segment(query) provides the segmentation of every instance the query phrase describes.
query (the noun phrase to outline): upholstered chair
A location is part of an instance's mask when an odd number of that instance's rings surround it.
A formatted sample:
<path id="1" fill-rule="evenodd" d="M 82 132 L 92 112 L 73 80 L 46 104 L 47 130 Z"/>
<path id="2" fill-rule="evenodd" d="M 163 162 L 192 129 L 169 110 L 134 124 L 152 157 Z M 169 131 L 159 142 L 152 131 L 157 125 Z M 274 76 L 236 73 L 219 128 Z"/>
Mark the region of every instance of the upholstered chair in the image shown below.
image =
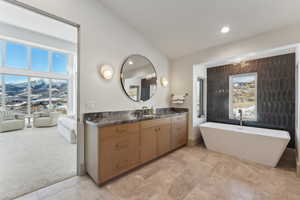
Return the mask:
<path id="1" fill-rule="evenodd" d="M 0 111 L 0 132 L 4 132 L 17 130 L 24 129 L 25 127 L 25 119 L 23 114 L 17 114 L 12 111 Z"/>
<path id="2" fill-rule="evenodd" d="M 61 113 L 55 112 L 50 112 L 44 111 L 46 112 L 42 112 L 34 113 L 33 116 L 33 126 L 38 128 L 41 127 L 49 127 L 56 126 L 57 124 L 57 120 L 60 114 Z"/>

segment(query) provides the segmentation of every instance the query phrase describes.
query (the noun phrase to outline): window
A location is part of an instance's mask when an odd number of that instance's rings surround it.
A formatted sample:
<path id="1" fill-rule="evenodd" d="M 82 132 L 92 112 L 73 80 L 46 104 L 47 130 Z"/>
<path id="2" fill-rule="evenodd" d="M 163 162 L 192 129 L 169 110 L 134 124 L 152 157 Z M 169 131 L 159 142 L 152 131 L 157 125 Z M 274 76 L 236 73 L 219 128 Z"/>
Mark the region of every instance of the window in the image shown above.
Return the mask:
<path id="1" fill-rule="evenodd" d="M 6 45 L 6 57 L 5 61 L 6 61 L 5 65 L 8 67 L 10 67 L 22 69 L 27 69 L 28 67 L 28 50 L 26 46 L 24 45 L 14 43 L 10 42 L 7 42 Z"/>
<path id="2" fill-rule="evenodd" d="M 54 52 L 52 56 L 52 72 L 63 74 L 67 74 L 68 70 L 68 56 L 66 54 L 58 53 Z"/>
<path id="3" fill-rule="evenodd" d="M 37 78 L 30 78 L 31 96 L 31 113 L 44 111 L 49 109 L 50 102 L 50 98 L 49 93 L 50 95 L 50 88 L 49 79 Z"/>
<path id="4" fill-rule="evenodd" d="M 204 79 L 199 78 L 197 82 L 197 110 L 198 116 L 199 118 L 203 116 L 204 114 Z"/>
<path id="5" fill-rule="evenodd" d="M 34 70 L 38 71 L 49 72 L 49 52 L 46 50 L 45 50 L 38 48 L 32 48 L 31 51 L 31 69 Z"/>
<path id="6" fill-rule="evenodd" d="M 240 110 L 242 111 L 243 120 L 250 121 L 256 121 L 257 119 L 257 74 L 255 73 L 250 73 L 248 74 L 242 74 L 238 75 L 230 76 L 229 86 L 230 92 L 229 90 L 230 111 L 229 115 L 230 119 L 240 119 L 239 109 Z"/>
<path id="7" fill-rule="evenodd" d="M 5 88 L 5 106 L 7 110 L 12 110 L 21 113 L 27 113 L 28 97 L 28 78 L 24 76 L 6 75 L 4 76 Z"/>
<path id="8" fill-rule="evenodd" d="M 68 97 L 68 81 L 64 80 L 60 80 L 52 79 L 51 82 L 51 93 L 52 99 L 51 97 L 52 104 L 54 109 L 62 113 L 67 113 Z"/>
<path id="9" fill-rule="evenodd" d="M 72 81 L 74 77 L 68 75 L 69 65 L 69 60 L 73 59 L 72 55 L 63 53 L 55 52 L 50 49 L 32 46 L 4 40 L 0 40 L 0 67 L 6 67 L 6 74 L 0 74 L 0 109 L 7 110 L 12 110 L 20 113 L 29 114 L 46 110 L 54 110 L 65 114 L 68 110 L 68 104 L 72 102 L 69 98 L 69 81 Z"/>

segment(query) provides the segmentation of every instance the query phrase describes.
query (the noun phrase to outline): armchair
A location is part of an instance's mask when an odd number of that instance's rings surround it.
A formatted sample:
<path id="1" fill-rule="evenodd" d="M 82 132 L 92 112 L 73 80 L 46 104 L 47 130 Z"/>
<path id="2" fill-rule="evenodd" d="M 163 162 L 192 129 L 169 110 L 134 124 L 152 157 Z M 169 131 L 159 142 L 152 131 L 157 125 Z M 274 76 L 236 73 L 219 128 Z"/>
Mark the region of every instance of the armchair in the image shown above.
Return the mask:
<path id="1" fill-rule="evenodd" d="M 55 112 L 38 112 L 33 114 L 33 126 L 38 128 L 41 127 L 49 127 L 56 126 L 57 124 L 57 120 L 60 114 L 61 113 Z"/>
<path id="2" fill-rule="evenodd" d="M 23 129 L 25 128 L 25 119 L 23 114 L 17 114 L 11 111 L 0 111 L 0 132 L 4 132 Z"/>

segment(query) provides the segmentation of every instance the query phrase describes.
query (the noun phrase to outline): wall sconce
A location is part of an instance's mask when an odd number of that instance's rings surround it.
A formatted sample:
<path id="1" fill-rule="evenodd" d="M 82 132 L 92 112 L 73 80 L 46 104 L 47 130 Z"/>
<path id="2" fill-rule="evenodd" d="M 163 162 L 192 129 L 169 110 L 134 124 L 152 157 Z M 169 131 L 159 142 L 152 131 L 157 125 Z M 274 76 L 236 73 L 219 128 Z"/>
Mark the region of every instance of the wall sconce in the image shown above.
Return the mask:
<path id="1" fill-rule="evenodd" d="M 113 77 L 114 73 L 113 68 L 112 69 L 111 65 L 105 64 L 103 65 L 101 65 L 100 68 L 100 74 L 104 79 L 109 80 Z"/>
<path id="2" fill-rule="evenodd" d="M 163 87 L 167 87 L 169 82 L 168 82 L 167 78 L 163 77 L 161 79 L 161 84 Z"/>

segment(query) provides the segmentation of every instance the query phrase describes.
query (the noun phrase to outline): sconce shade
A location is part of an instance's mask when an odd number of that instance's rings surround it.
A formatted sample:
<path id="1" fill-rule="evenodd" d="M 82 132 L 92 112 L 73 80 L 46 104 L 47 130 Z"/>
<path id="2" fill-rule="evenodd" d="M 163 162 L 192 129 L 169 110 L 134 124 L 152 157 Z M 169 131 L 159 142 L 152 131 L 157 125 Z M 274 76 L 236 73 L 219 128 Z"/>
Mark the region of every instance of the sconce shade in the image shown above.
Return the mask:
<path id="1" fill-rule="evenodd" d="M 113 77 L 114 73 L 113 69 L 110 65 L 104 64 L 106 65 L 101 65 L 100 68 L 100 74 L 104 79 L 109 80 Z"/>
<path id="2" fill-rule="evenodd" d="M 163 87 L 167 87 L 168 86 L 168 82 L 167 78 L 163 77 L 161 79 L 161 84 Z"/>

